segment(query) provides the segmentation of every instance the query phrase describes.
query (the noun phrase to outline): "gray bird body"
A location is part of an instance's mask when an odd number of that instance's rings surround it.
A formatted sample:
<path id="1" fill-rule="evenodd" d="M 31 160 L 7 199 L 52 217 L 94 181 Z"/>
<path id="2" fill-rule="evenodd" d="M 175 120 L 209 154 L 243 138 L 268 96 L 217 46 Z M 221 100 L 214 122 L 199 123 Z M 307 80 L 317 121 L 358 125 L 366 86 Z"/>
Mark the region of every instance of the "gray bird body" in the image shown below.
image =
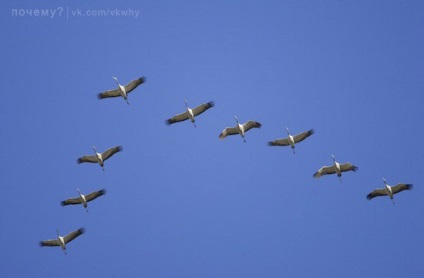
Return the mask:
<path id="1" fill-rule="evenodd" d="M 367 199 L 370 200 L 376 197 L 381 196 L 389 196 L 389 197 L 392 201 L 394 204 L 393 198 L 394 200 L 394 194 L 396 194 L 402 191 L 407 190 L 412 190 L 413 186 L 412 184 L 398 183 L 397 185 L 393 186 L 388 185 L 385 179 L 383 179 L 385 187 L 383 188 L 378 188 L 371 192 L 367 195 Z"/>
<path id="2" fill-rule="evenodd" d="M 57 229 L 57 238 L 55 239 L 51 239 L 38 242 L 41 247 L 53 247 L 60 246 L 66 255 L 67 254 L 66 249 L 66 244 L 73 240 L 82 234 L 85 233 L 85 228 L 81 228 L 79 229 L 71 232 L 67 235 L 63 237 L 59 235 L 59 231 Z"/>
<path id="3" fill-rule="evenodd" d="M 97 95 L 98 99 L 102 99 L 109 98 L 117 97 L 121 96 L 129 105 L 128 98 L 128 94 L 131 92 L 140 85 L 146 82 L 146 80 L 145 76 L 143 76 L 139 78 L 132 81 L 126 85 L 125 86 L 121 85 L 116 77 L 113 77 L 117 84 L 118 88 L 113 90 L 109 90 L 104 92 Z"/>

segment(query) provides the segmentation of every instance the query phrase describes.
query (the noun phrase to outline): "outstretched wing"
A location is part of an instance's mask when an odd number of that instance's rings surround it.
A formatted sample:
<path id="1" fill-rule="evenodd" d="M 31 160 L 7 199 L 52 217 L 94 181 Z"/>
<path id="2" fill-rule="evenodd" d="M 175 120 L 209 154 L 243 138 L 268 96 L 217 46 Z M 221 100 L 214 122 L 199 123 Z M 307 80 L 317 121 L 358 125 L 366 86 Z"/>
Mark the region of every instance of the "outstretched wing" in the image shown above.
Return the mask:
<path id="1" fill-rule="evenodd" d="M 318 178 L 324 175 L 332 174 L 336 173 L 336 169 L 335 165 L 331 166 L 324 166 L 317 171 L 313 176 L 314 178 Z"/>
<path id="2" fill-rule="evenodd" d="M 105 161 L 106 160 L 116 153 L 122 151 L 123 149 L 123 147 L 121 146 L 117 146 L 112 148 L 111 148 L 107 150 L 100 155 L 102 155 L 102 159 Z"/>
<path id="3" fill-rule="evenodd" d="M 239 134 L 239 132 L 237 128 L 238 127 L 228 127 L 224 129 L 219 136 L 219 139 L 224 139 L 226 136 L 231 135 Z"/>
<path id="4" fill-rule="evenodd" d="M 168 125 L 170 125 L 174 123 L 184 121 L 188 119 L 189 119 L 188 113 L 186 110 L 186 112 L 176 115 L 169 119 L 164 122 Z"/>
<path id="5" fill-rule="evenodd" d="M 62 206 L 71 205 L 81 204 L 81 202 L 80 198 L 69 198 L 69 199 L 62 201 L 61 204 Z"/>
<path id="6" fill-rule="evenodd" d="M 60 246 L 59 240 L 57 239 L 52 239 L 48 240 L 40 241 L 39 244 L 41 247 L 48 246 L 46 247 Z"/>
<path id="7" fill-rule="evenodd" d="M 93 200 L 101 196 L 106 194 L 106 190 L 105 189 L 101 189 L 103 190 L 93 192 L 85 196 L 87 201 L 88 202 Z"/>
<path id="8" fill-rule="evenodd" d="M 144 76 L 141 77 L 132 81 L 126 85 L 124 86 L 126 93 L 130 93 L 132 91 L 140 85 L 146 82 L 146 77 Z"/>
<path id="9" fill-rule="evenodd" d="M 196 116 L 202 113 L 208 109 L 212 107 L 214 107 L 215 104 L 214 101 L 210 101 L 210 102 L 203 104 L 200 105 L 192 110 L 194 115 L 195 116 Z"/>
<path id="10" fill-rule="evenodd" d="M 262 125 L 258 122 L 249 120 L 249 121 L 244 124 L 244 130 L 245 132 L 253 128 L 260 128 L 261 126 Z"/>
<path id="11" fill-rule="evenodd" d="M 81 228 L 75 231 L 73 231 L 64 237 L 64 242 L 67 243 L 71 241 L 85 232 L 85 228 Z"/>
<path id="12" fill-rule="evenodd" d="M 118 88 L 119 89 L 109 90 L 102 93 L 99 93 L 97 96 L 98 99 L 101 99 L 115 97 L 121 96 L 120 89 Z"/>
<path id="13" fill-rule="evenodd" d="M 341 164 L 340 163 L 340 168 L 342 172 L 351 171 L 357 171 L 358 169 L 359 168 L 355 166 L 348 162 L 347 163 Z"/>
<path id="14" fill-rule="evenodd" d="M 288 138 L 283 138 L 285 139 L 280 139 L 268 142 L 268 146 L 286 146 L 290 145 L 289 142 Z"/>
<path id="15" fill-rule="evenodd" d="M 373 198 L 380 196 L 386 196 L 387 194 L 386 190 L 384 189 L 375 189 L 375 190 L 368 194 L 366 198 L 369 200 L 371 200 Z"/>
<path id="16" fill-rule="evenodd" d="M 97 163 L 98 161 L 97 162 L 97 157 L 95 156 L 85 156 L 81 157 L 77 159 L 77 163 L 80 164 L 85 162 L 90 163 Z"/>
<path id="17" fill-rule="evenodd" d="M 395 194 L 404 190 L 410 190 L 414 187 L 413 186 L 412 184 L 406 184 L 400 183 L 392 187 L 392 191 L 394 195 Z"/>
<path id="18" fill-rule="evenodd" d="M 302 141 L 313 134 L 314 134 L 314 130 L 312 129 L 307 131 L 294 136 L 293 139 L 295 143 L 301 142 Z"/>

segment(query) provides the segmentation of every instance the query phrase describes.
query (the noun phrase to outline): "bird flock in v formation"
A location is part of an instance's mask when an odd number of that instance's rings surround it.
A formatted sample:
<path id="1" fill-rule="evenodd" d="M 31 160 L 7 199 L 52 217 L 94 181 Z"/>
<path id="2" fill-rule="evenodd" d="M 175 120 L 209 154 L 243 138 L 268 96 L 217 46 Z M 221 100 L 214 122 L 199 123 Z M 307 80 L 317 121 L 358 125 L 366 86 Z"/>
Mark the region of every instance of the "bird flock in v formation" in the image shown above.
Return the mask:
<path id="1" fill-rule="evenodd" d="M 98 99 L 121 97 L 129 104 L 128 99 L 128 94 L 142 84 L 146 82 L 145 76 L 134 80 L 124 86 L 120 84 L 117 78 L 113 77 L 117 84 L 116 89 L 106 91 L 97 95 Z M 196 128 L 195 117 L 201 114 L 216 104 L 212 101 L 202 104 L 193 109 L 188 106 L 187 101 L 185 101 L 186 111 L 164 121 L 168 125 L 188 120 L 190 120 Z M 322 166 L 317 172 L 313 174 L 314 179 L 326 175 L 337 174 L 341 183 L 342 172 L 357 171 L 358 167 L 348 162 L 344 163 L 337 162 L 333 154 L 333 166 Z M 100 154 L 93 145 L 94 155 L 86 155 L 77 159 L 77 164 L 86 163 L 98 163 L 104 172 L 104 162 L 115 154 L 123 150 L 123 146 L 118 146 L 108 149 Z M 238 119 L 235 115 L 236 126 L 232 127 L 227 127 L 219 134 L 219 139 L 223 139 L 231 135 L 240 135 L 245 143 L 245 136 L 246 132 L 253 128 L 261 128 L 261 123 L 250 120 L 241 125 Z M 369 193 L 366 197 L 369 200 L 379 196 L 387 196 L 394 202 L 393 198 L 395 194 L 405 190 L 412 190 L 412 184 L 399 183 L 393 186 L 388 185 L 383 177 L 384 188 L 378 188 Z M 268 142 L 268 146 L 291 146 L 294 155 L 295 151 L 295 145 L 314 134 L 313 129 L 292 136 L 286 127 L 287 137 Z M 40 246 L 47 246 L 49 247 L 60 246 L 66 255 L 66 244 L 73 240 L 85 232 L 83 227 L 62 237 L 57 229 L 57 238 L 38 242 Z M 67 199 L 61 202 L 61 206 L 74 205 L 82 205 L 88 213 L 87 207 L 89 202 L 101 196 L 106 194 L 106 190 L 102 189 L 85 195 L 77 188 L 79 196 Z"/>

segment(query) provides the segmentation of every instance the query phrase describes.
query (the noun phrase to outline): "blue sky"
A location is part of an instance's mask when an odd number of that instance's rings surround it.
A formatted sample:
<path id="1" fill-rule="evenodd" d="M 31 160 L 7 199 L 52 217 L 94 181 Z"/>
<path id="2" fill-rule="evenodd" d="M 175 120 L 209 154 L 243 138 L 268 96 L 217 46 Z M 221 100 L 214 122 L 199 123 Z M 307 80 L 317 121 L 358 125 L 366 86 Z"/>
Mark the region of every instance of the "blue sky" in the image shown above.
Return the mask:
<path id="1" fill-rule="evenodd" d="M 421 186 L 424 153 L 422 132 L 424 75 L 423 3 L 419 1 L 153 1 L 103 1 L 99 3 L 84 1 L 51 1 L 37 4 L 32 1 L 1 2 L 0 29 L 3 35 L 0 115 L 3 147 L 0 154 L 1 218 L 1 277 L 85 277 L 419 277 L 423 275 L 424 191 Z M 96 94 L 115 87 L 114 75 L 124 84 L 144 74 L 148 81 L 129 95 L 130 106 L 121 99 L 97 100 Z M 184 98 L 191 107 L 214 99 L 216 106 L 197 118 L 197 129 L 189 121 L 166 127 L 164 120 L 185 110 Z M 76 165 L 76 158 L 92 153 L 93 144 L 100 151 L 121 144 L 125 149 L 106 162 L 104 173 L 98 165 Z M 345 173 L 342 185 L 334 175 L 313 179 L 312 174 L 323 165 L 332 165 L 331 153 L 341 162 L 350 162 L 360 167 L 357 172 Z M 285 136 L 285 126 L 295 134 L 314 127 L 316 133 L 296 147 L 296 155 L 288 148 L 269 148 L 266 142 Z M 87 232 L 68 245 L 68 256 L 58 248 L 39 248 L 38 241 L 56 237 L 56 228 L 64 234 L 83 226 Z M 383 176 L 392 185 L 399 182 L 414 183 L 414 190 L 395 195 L 395 206 L 388 198 L 364 199 L 375 188 L 383 186 Z M 262 129 L 247 132 L 245 144 L 238 135 L 219 141 L 217 136 L 225 127 L 235 125 L 234 114 L 242 121 L 255 120 L 262 123 Z M 89 204 L 89 214 L 81 207 L 60 207 L 60 200 L 75 196 L 77 187 L 85 193 L 105 188 L 108 194 Z M 139 10 L 139 16 L 88 16 L 86 12 L 103 11 Z M 35 9 L 51 9 L 49 16 L 35 16 Z M 86 16 L 75 16 L 79 10 Z"/>

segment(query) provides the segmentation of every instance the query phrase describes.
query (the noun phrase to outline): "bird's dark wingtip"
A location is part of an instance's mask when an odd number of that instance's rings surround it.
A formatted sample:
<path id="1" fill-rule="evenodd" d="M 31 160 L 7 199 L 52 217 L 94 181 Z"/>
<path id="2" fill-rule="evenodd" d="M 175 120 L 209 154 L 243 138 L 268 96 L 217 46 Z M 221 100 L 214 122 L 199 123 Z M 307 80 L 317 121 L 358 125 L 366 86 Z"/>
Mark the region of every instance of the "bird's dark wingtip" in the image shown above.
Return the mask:
<path id="1" fill-rule="evenodd" d="M 106 189 L 102 189 L 99 191 L 101 195 L 105 195 L 107 192 L 107 190 Z"/>
<path id="2" fill-rule="evenodd" d="M 147 77 L 143 76 L 139 78 L 140 83 L 142 84 L 146 82 L 146 78 Z"/>
<path id="3" fill-rule="evenodd" d="M 165 124 L 168 126 L 169 126 L 173 123 L 172 122 L 169 118 L 168 120 L 165 120 Z"/>
<path id="4" fill-rule="evenodd" d="M 311 135 L 315 133 L 315 131 L 316 130 L 312 129 L 309 131 Z"/>
<path id="5" fill-rule="evenodd" d="M 268 147 L 269 146 L 273 146 L 272 142 L 267 142 Z"/>
<path id="6" fill-rule="evenodd" d="M 118 151 L 123 151 L 123 146 L 118 146 L 117 149 L 118 147 Z"/>
<path id="7" fill-rule="evenodd" d="M 97 96 L 98 99 L 100 100 L 104 98 L 102 94 L 103 93 L 99 93 Z"/>
<path id="8" fill-rule="evenodd" d="M 81 164 L 82 163 L 81 158 L 78 158 L 77 160 L 77 164 Z"/>
<path id="9" fill-rule="evenodd" d="M 84 234 L 86 230 L 85 227 L 81 227 L 81 228 L 77 230 L 82 234 Z"/>
<path id="10" fill-rule="evenodd" d="M 211 107 L 214 107 L 215 106 L 215 102 L 213 100 L 209 102 L 208 101 L 208 105 Z"/>
<path id="11" fill-rule="evenodd" d="M 406 184 L 407 188 L 407 190 L 409 190 L 413 189 L 413 184 Z"/>
<path id="12" fill-rule="evenodd" d="M 44 245 L 43 241 L 39 241 L 39 246 L 41 247 L 45 246 Z"/>
<path id="13" fill-rule="evenodd" d="M 60 202 L 61 206 L 65 206 L 65 204 L 66 206 L 65 201 L 62 201 Z"/>
<path id="14" fill-rule="evenodd" d="M 356 172 L 359 168 L 357 166 L 353 166 L 353 171 Z"/>
<path id="15" fill-rule="evenodd" d="M 260 128 L 261 128 L 262 124 L 258 122 L 255 123 L 257 123 L 257 127 Z"/>
<path id="16" fill-rule="evenodd" d="M 371 194 L 368 194 L 366 197 L 367 200 L 371 200 L 372 198 Z"/>

